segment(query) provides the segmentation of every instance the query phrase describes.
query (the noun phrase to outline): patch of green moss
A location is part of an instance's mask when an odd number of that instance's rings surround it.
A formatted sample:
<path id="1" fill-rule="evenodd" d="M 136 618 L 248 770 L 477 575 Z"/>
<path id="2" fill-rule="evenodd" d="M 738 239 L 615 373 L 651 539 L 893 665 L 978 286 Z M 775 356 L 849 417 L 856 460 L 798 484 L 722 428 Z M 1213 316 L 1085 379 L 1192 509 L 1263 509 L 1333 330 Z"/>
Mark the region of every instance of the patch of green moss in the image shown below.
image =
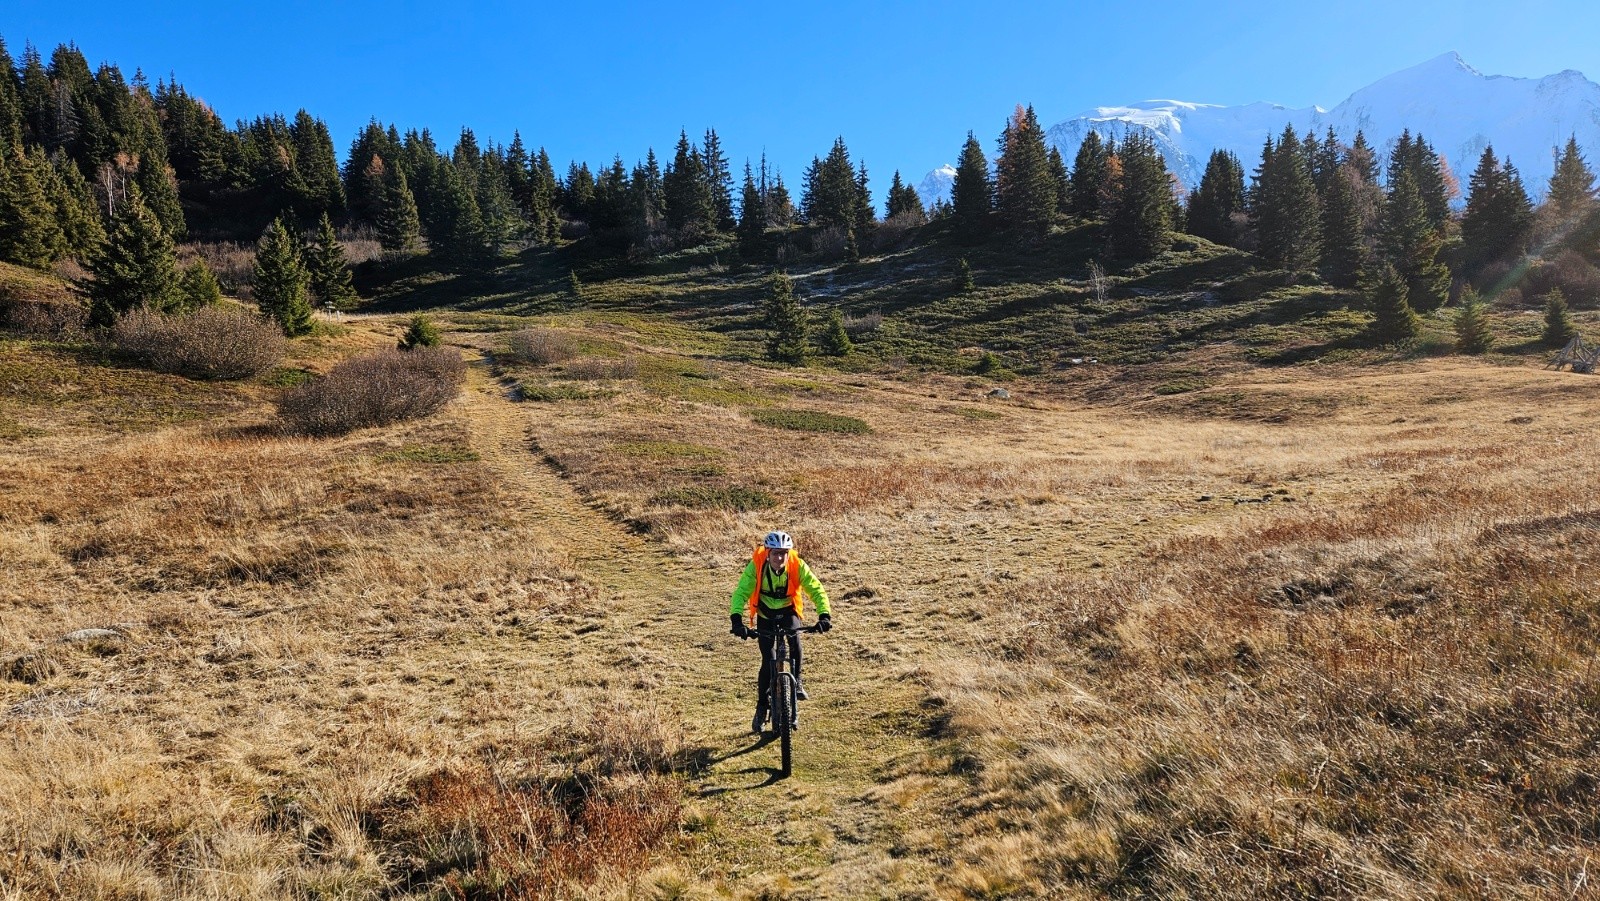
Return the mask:
<path id="1" fill-rule="evenodd" d="M 750 412 L 751 418 L 760 424 L 779 429 L 824 433 L 863 434 L 873 431 L 869 424 L 860 419 L 815 411 L 788 409 L 758 409 Z"/>

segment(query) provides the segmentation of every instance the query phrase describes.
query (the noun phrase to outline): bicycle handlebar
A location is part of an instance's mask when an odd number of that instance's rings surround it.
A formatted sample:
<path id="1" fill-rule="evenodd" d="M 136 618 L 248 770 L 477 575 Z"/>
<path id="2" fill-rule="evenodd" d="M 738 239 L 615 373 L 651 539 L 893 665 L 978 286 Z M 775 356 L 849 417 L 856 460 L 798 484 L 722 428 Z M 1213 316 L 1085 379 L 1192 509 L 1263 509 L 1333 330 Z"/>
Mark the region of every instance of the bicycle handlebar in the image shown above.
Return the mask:
<path id="1" fill-rule="evenodd" d="M 786 632 L 791 634 L 808 633 L 820 633 L 823 631 L 818 625 L 814 625 L 805 626 L 794 629 L 773 629 L 773 633 L 782 633 Z M 740 637 L 743 639 L 748 639 L 758 637 L 759 629 L 747 629 L 746 633 Z"/>

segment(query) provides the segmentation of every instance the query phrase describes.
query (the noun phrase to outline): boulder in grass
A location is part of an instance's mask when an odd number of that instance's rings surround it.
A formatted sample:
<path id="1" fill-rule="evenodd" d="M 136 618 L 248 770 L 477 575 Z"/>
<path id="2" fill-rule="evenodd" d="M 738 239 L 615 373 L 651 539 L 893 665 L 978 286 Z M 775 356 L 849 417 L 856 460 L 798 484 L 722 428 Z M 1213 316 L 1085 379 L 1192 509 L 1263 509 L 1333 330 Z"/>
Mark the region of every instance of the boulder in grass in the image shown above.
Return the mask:
<path id="1" fill-rule="evenodd" d="M 1001 400 L 1008 400 L 1011 396 L 1008 390 L 1003 388 L 994 388 L 986 394 L 986 398 Z"/>

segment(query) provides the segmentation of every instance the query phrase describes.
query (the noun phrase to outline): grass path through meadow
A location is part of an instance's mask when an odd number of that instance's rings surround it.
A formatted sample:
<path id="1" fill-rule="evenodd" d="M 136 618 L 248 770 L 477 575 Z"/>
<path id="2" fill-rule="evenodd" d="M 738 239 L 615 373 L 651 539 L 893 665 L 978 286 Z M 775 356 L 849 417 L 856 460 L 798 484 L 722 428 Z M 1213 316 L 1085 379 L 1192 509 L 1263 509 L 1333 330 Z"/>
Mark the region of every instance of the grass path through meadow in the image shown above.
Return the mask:
<path id="1" fill-rule="evenodd" d="M 897 884 L 904 890 L 929 884 L 932 861 L 899 858 L 919 800 L 883 789 L 886 774 L 926 757 L 932 747 L 919 706 L 924 696 L 917 681 L 905 678 L 910 662 L 881 650 L 871 631 L 877 610 L 857 607 L 833 634 L 807 637 L 808 684 L 815 699 L 803 705 L 792 778 L 778 780 L 776 742 L 759 742 L 748 731 L 757 656 L 755 646 L 727 636 L 726 599 L 738 573 L 688 568 L 586 501 L 538 450 L 537 405 L 513 403 L 479 357 L 462 398 L 474 448 L 495 474 L 506 497 L 523 511 L 522 524 L 532 539 L 569 557 L 572 566 L 598 585 L 610 614 L 604 629 L 533 642 L 520 649 L 529 671 L 578 671 L 597 664 L 611 669 L 614 680 L 681 717 L 690 745 L 705 748 L 709 766 L 690 779 L 690 815 L 701 836 L 689 858 L 694 878 L 735 888 L 788 887 L 810 897 L 861 897 Z M 626 668 L 639 670 L 637 678 L 618 678 Z"/>

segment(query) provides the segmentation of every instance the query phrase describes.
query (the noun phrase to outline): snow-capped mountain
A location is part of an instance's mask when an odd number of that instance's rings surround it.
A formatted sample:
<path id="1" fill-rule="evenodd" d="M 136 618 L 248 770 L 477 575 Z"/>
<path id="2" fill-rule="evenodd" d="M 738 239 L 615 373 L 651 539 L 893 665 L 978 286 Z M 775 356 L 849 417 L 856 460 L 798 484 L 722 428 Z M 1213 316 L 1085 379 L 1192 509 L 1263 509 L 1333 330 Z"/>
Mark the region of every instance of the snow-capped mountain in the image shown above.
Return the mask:
<path id="1" fill-rule="evenodd" d="M 1236 153 L 1249 173 L 1258 162 L 1264 141 L 1292 124 L 1300 134 L 1311 128 L 1321 137 L 1330 125 L 1347 142 L 1359 128 L 1381 153 L 1407 128 L 1424 136 L 1446 159 L 1465 189 L 1467 179 L 1486 145 L 1493 144 L 1497 156 L 1510 156 L 1531 193 L 1540 194 L 1553 170 L 1553 151 L 1574 134 L 1589 161 L 1600 161 L 1600 86 L 1572 69 L 1538 79 L 1483 75 L 1453 51 L 1384 78 L 1353 93 L 1336 107 L 1294 109 L 1268 103 L 1228 106 L 1161 100 L 1093 109 L 1048 128 L 1045 139 L 1071 163 L 1083 138 L 1092 130 L 1120 140 L 1131 131 L 1143 131 L 1155 141 L 1170 168 L 1189 188 L 1198 184 L 1211 151 L 1220 148 Z M 929 174 L 917 188 L 925 204 L 948 197 L 954 169 L 947 165 Z M 949 170 L 952 178 L 935 177 Z"/>

